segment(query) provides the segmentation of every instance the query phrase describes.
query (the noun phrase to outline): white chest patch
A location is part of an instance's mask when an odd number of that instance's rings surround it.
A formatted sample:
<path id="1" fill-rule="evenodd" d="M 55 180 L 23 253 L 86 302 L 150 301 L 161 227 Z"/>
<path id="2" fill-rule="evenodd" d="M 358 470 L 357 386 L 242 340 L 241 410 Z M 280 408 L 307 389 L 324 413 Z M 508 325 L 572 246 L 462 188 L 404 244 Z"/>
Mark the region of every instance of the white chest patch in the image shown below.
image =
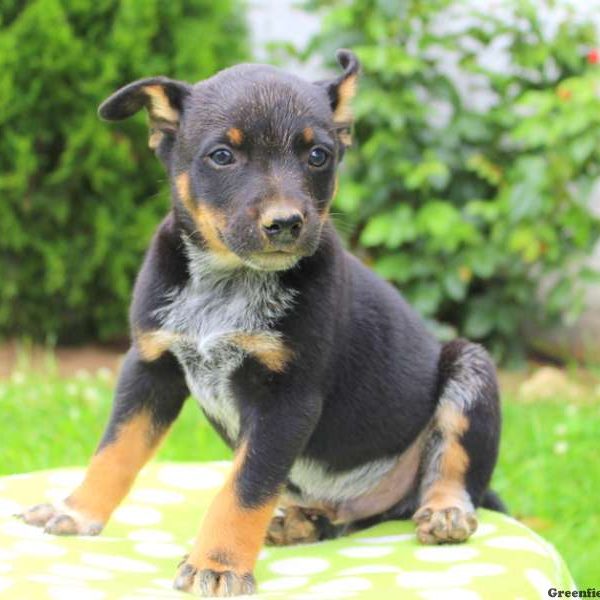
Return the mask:
<path id="1" fill-rule="evenodd" d="M 236 440 L 240 431 L 239 411 L 230 388 L 231 375 L 244 359 L 245 351 L 230 342 L 232 334 L 268 332 L 279 335 L 272 331 L 273 326 L 293 304 L 294 291 L 281 287 L 277 273 L 256 271 L 246 268 L 226 269 L 216 263 L 211 255 L 186 242 L 186 251 L 189 259 L 190 279 L 184 288 L 175 290 L 170 295 L 167 305 L 156 311 L 163 329 L 178 335 L 171 349 L 184 369 L 186 380 L 191 392 L 208 415 L 220 424 L 231 439 Z"/>

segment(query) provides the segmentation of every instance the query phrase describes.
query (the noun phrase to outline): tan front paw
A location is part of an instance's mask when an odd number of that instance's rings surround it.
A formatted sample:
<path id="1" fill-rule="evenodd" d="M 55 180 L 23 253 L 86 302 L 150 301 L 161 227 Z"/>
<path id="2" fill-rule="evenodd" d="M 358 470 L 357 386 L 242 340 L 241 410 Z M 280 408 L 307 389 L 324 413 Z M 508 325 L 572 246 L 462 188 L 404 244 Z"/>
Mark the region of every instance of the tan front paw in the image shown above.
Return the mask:
<path id="1" fill-rule="evenodd" d="M 87 518 L 80 513 L 63 504 L 57 506 L 47 503 L 32 506 L 22 513 L 16 516 L 21 519 L 27 524 L 44 528 L 44 532 L 55 535 L 97 535 L 102 531 L 104 524 L 100 522 Z"/>
<path id="2" fill-rule="evenodd" d="M 174 582 L 174 589 L 187 592 L 203 597 L 227 597 L 241 595 L 247 595 L 255 593 L 256 587 L 255 580 L 252 573 L 238 573 L 232 570 L 219 571 L 207 568 L 198 568 L 190 563 L 185 562 L 180 568 Z"/>
<path id="3" fill-rule="evenodd" d="M 451 506 L 442 508 L 425 505 L 418 510 L 413 517 L 413 521 L 417 524 L 416 532 L 418 540 L 425 544 L 457 543 L 465 541 L 474 533 L 477 527 L 477 518 L 474 511 L 469 511 L 457 506 Z"/>

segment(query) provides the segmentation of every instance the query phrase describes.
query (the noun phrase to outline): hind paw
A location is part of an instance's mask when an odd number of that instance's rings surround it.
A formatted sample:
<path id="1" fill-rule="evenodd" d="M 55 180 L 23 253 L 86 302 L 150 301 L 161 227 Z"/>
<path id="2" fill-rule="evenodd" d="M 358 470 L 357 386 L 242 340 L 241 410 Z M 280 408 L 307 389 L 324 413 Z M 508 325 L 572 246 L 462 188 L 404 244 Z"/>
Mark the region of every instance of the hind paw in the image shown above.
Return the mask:
<path id="1" fill-rule="evenodd" d="M 458 543 L 466 541 L 475 531 L 477 527 L 477 518 L 475 512 L 458 506 L 452 506 L 441 508 L 425 505 L 418 510 L 413 517 L 413 521 L 417 524 L 416 531 L 418 540 L 425 544 Z"/>

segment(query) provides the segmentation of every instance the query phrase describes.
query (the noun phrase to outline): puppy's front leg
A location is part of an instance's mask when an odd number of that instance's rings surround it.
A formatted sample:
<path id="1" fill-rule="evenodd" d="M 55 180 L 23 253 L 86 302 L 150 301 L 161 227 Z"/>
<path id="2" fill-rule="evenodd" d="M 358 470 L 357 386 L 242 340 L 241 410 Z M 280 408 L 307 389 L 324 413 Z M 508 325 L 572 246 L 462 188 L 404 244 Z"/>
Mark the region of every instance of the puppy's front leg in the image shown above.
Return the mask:
<path id="1" fill-rule="evenodd" d="M 158 447 L 172 422 L 179 413 L 188 392 L 181 370 L 171 355 L 166 355 L 152 362 L 142 360 L 136 348 L 132 348 L 127 354 L 119 379 L 111 417 L 101 442 L 87 469 L 83 482 L 62 503 L 34 505 L 19 516 L 27 523 L 44 528 L 47 533 L 62 535 L 97 535 L 129 490 L 140 470 Z"/>
<path id="2" fill-rule="evenodd" d="M 213 501 L 205 517 L 195 544 L 185 563 L 181 565 L 174 584 L 174 588 L 203 596 L 228 596 L 253 593 L 256 589 L 253 571 L 283 484 L 292 465 L 312 431 L 319 413 L 317 403 L 310 404 L 305 400 L 290 403 L 289 398 L 284 406 L 275 398 L 270 405 L 254 411 L 248 430 L 239 444 L 230 476 Z M 301 414 L 296 414 L 301 406 Z"/>

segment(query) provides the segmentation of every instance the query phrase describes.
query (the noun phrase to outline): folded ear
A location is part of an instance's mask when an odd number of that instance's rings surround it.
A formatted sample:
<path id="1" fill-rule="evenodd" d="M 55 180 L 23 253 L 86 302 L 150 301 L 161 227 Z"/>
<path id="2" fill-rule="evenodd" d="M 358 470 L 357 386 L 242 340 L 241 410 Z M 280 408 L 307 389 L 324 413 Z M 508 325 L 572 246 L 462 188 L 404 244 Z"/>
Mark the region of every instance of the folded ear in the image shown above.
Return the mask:
<path id="1" fill-rule="evenodd" d="M 350 127 L 352 120 L 351 101 L 356 92 L 358 76 L 360 68 L 360 64 L 355 54 L 349 50 L 345 49 L 339 49 L 336 53 L 336 57 L 338 62 L 343 69 L 343 73 L 334 79 L 316 82 L 326 90 L 329 100 L 334 122 L 340 125 L 340 138 L 344 144 L 349 145 L 351 141 L 350 134 Z"/>
<path id="2" fill-rule="evenodd" d="M 125 86 L 115 92 L 100 105 L 98 112 L 101 118 L 112 121 L 126 119 L 134 114 L 144 107 L 148 110 L 150 131 L 149 142 L 150 148 L 157 149 L 164 136 L 168 134 L 172 135 L 176 133 L 179 125 L 185 99 L 191 92 L 191 84 L 163 77 L 154 77 L 136 81 Z"/>

